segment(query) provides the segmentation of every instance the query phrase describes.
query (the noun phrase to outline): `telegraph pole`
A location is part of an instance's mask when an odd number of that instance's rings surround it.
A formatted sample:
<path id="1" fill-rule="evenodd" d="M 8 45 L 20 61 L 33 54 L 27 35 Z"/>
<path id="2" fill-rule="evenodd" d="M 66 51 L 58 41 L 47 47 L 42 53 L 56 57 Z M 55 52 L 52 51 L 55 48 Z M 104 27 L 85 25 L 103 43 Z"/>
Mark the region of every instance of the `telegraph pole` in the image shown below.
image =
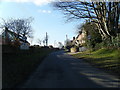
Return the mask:
<path id="1" fill-rule="evenodd" d="M 54 40 L 54 48 L 56 45 L 56 40 Z"/>
<path id="2" fill-rule="evenodd" d="M 68 36 L 66 34 L 66 40 L 68 40 Z"/>
<path id="3" fill-rule="evenodd" d="M 46 41 L 46 46 L 48 46 L 48 36 L 46 31 L 45 43 Z"/>

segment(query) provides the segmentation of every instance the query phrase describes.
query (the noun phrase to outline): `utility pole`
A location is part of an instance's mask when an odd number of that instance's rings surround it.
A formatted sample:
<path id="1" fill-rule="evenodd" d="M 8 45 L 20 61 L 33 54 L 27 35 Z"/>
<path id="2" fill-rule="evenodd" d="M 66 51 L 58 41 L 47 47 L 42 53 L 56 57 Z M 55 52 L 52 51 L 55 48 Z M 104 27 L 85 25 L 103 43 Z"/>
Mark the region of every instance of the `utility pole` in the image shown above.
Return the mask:
<path id="1" fill-rule="evenodd" d="M 68 40 L 68 36 L 66 34 L 66 40 Z"/>
<path id="2" fill-rule="evenodd" d="M 48 36 L 46 31 L 45 43 L 46 41 L 46 46 L 48 46 Z"/>
<path id="3" fill-rule="evenodd" d="M 54 40 L 54 48 L 56 45 L 56 40 Z"/>

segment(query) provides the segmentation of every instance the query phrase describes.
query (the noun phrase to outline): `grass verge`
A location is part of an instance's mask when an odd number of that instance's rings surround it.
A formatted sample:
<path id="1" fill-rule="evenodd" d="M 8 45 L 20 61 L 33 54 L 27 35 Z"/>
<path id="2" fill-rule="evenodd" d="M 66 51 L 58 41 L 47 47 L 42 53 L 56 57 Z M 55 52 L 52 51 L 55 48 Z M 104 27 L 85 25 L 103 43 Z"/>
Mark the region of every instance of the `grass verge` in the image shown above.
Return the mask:
<path id="1" fill-rule="evenodd" d="M 72 55 L 75 57 L 84 59 L 84 61 L 85 61 L 96 67 L 101 69 L 111 74 L 118 76 L 119 79 L 120 77 L 119 78 L 120 74 L 120 70 L 119 72 L 120 66 L 120 50 L 110 49 L 102 48 L 104 49 L 98 49 L 100 50 L 90 52 L 90 51 L 81 52 L 77 54 Z"/>
<path id="2" fill-rule="evenodd" d="M 32 49 L 25 51 L 17 50 L 13 51 L 10 53 L 2 53 L 2 87 L 5 88 L 12 88 L 18 85 L 28 78 L 28 77 L 37 67 L 48 54 L 56 50 L 52 49 L 46 48 L 35 48 L 33 49 L 32 47 Z"/>

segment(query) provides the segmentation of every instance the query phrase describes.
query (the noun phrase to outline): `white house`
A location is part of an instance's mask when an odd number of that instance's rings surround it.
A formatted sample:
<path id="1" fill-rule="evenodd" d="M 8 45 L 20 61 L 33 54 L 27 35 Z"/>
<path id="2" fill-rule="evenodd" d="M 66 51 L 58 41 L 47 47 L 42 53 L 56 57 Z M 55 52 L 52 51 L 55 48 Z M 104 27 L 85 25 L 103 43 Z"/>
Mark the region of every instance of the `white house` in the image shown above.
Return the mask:
<path id="1" fill-rule="evenodd" d="M 7 29 L 6 27 L 3 31 L 3 32 L 2 32 L 1 37 L 0 37 L 1 39 L 0 40 L 1 42 L 4 45 L 4 44 L 7 44 L 10 43 L 10 44 L 14 44 L 14 42 L 16 41 L 16 36 L 17 36 L 17 34 Z M 29 49 L 30 43 L 27 41 L 27 37 L 25 37 L 25 39 L 21 35 L 19 35 L 19 39 L 18 40 L 20 44 L 20 47 L 22 49 L 22 47 L 24 47 L 23 49 Z M 24 45 L 24 46 L 23 46 Z"/>

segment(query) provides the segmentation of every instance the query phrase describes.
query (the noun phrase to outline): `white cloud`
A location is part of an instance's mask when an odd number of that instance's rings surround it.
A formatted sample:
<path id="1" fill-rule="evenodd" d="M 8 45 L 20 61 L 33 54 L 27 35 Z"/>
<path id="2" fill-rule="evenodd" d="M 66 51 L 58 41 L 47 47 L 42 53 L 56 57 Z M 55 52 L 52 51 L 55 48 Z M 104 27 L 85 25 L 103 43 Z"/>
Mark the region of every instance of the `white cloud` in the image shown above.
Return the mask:
<path id="1" fill-rule="evenodd" d="M 48 13 L 51 13 L 51 11 L 48 11 Z"/>
<path id="2" fill-rule="evenodd" d="M 38 6 L 42 5 L 53 2 L 54 1 L 56 0 L 0 0 L 0 1 L 5 2 L 3 1 L 8 2 L 13 2 L 22 3 L 31 2 L 35 4 L 36 5 L 40 5 Z"/>
<path id="3" fill-rule="evenodd" d="M 51 13 L 51 11 L 49 10 L 38 10 L 39 13 Z"/>
<path id="4" fill-rule="evenodd" d="M 55 0 L 31 0 L 34 4 L 39 5 L 41 5 L 53 2 Z"/>

